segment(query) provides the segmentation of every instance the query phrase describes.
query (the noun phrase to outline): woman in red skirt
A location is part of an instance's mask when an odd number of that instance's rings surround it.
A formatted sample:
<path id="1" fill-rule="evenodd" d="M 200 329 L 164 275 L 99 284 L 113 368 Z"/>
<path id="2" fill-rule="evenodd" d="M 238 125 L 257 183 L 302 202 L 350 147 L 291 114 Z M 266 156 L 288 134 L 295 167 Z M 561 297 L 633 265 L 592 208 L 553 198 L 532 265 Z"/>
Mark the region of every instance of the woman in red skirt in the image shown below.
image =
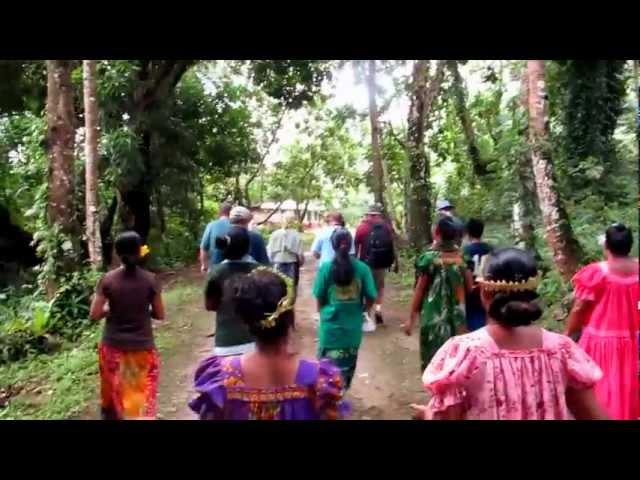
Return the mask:
<path id="1" fill-rule="evenodd" d="M 90 317 L 94 320 L 107 319 L 99 349 L 99 360 L 101 384 L 101 411 L 103 419 L 155 419 L 159 360 L 154 341 L 151 319 L 164 319 L 164 310 L 159 283 L 154 275 L 138 266 L 144 253 L 140 236 L 134 232 L 124 232 L 116 238 L 115 249 L 123 265 L 105 274 L 99 283 L 91 308 Z"/>

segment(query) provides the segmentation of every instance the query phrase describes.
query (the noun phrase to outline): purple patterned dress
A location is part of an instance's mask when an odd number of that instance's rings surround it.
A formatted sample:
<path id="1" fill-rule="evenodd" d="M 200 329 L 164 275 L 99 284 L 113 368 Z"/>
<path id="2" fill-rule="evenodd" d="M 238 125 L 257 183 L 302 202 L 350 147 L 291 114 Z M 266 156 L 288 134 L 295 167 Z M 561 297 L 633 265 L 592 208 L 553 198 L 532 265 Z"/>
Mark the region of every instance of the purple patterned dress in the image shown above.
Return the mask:
<path id="1" fill-rule="evenodd" d="M 293 385 L 263 389 L 250 387 L 245 384 L 241 369 L 240 356 L 217 357 L 213 356 L 203 361 L 195 372 L 195 388 L 199 395 L 188 405 L 203 420 L 317 420 L 345 418 L 349 407 L 343 399 L 344 385 L 339 369 L 328 360 L 317 362 L 300 360 L 295 382 Z"/>

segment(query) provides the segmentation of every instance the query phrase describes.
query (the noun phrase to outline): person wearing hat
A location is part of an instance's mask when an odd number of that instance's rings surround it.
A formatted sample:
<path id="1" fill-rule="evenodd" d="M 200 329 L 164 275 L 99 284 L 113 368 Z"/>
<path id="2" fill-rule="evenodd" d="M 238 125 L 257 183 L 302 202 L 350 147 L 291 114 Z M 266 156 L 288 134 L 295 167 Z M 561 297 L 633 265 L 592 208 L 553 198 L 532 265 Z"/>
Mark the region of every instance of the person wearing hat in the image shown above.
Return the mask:
<path id="1" fill-rule="evenodd" d="M 211 222 L 206 226 L 200 245 L 200 255 L 201 271 L 204 273 L 208 272 L 213 266 L 222 262 L 223 258 L 222 251 L 216 248 L 215 243 L 216 237 L 225 235 L 228 231 L 230 227 L 230 223 L 229 216 L 232 209 L 232 203 L 226 202 L 220 206 L 220 215 L 218 219 Z"/>
<path id="2" fill-rule="evenodd" d="M 434 222 L 433 226 L 434 230 L 440 218 L 447 217 L 451 217 L 454 221 L 454 225 L 457 231 L 456 242 L 461 246 L 463 238 L 465 227 L 464 223 L 456 216 L 455 207 L 449 200 L 444 199 L 437 202 L 436 205 L 437 217 Z"/>
<path id="3" fill-rule="evenodd" d="M 249 225 L 253 217 L 252 213 L 247 208 L 240 206 L 236 206 L 231 210 L 229 218 L 230 224 L 240 226 L 245 228 L 249 231 L 250 245 L 249 255 L 258 263 L 269 266 L 270 262 L 264 241 L 259 232 L 249 230 Z"/>
<path id="4" fill-rule="evenodd" d="M 398 269 L 398 263 L 393 241 L 394 232 L 392 226 L 383 216 L 383 206 L 379 204 L 370 205 L 364 220 L 357 228 L 355 238 L 355 245 L 357 257 L 368 265 L 372 271 L 378 294 L 375 304 L 375 323 L 372 319 L 369 312 L 364 313 L 365 322 L 362 329 L 367 332 L 375 331 L 376 325 L 384 323 L 382 312 L 383 297 L 386 272 L 394 265 L 396 273 Z"/>

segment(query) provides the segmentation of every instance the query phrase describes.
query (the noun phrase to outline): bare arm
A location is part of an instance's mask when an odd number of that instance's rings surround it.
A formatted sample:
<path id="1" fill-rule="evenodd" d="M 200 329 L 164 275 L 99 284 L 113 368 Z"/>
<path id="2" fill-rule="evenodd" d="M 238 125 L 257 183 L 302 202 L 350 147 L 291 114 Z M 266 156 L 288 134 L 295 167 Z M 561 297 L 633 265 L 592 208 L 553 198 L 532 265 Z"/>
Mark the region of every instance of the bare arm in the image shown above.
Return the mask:
<path id="1" fill-rule="evenodd" d="M 429 284 L 429 278 L 425 275 L 420 275 L 415 288 L 411 305 L 411 309 L 409 322 L 405 326 L 405 334 L 410 335 L 413 328 L 419 315 L 427 288 Z"/>
<path id="2" fill-rule="evenodd" d="M 108 315 L 109 309 L 108 310 L 107 299 L 102 294 L 96 293 L 93 299 L 92 304 L 90 310 L 90 319 L 96 321 L 100 320 Z"/>
<path id="3" fill-rule="evenodd" d="M 208 270 L 208 264 L 209 262 L 208 255 L 207 251 L 201 248 L 200 249 L 200 255 L 201 271 L 203 272 L 207 272 Z"/>
<path id="4" fill-rule="evenodd" d="M 576 299 L 574 302 L 573 307 L 569 315 L 567 322 L 567 326 L 565 330 L 565 335 L 571 336 L 579 332 L 584 328 L 587 318 L 586 314 L 589 307 L 589 302 L 581 299 Z"/>
<path id="5" fill-rule="evenodd" d="M 473 275 L 471 271 L 467 269 L 465 269 L 465 290 L 468 294 L 472 291 L 474 284 Z"/>
<path id="6" fill-rule="evenodd" d="M 577 420 L 605 420 L 609 419 L 606 413 L 601 407 L 597 401 L 594 390 L 593 388 L 583 389 L 567 388 L 566 393 L 566 400 L 568 408 Z"/>
<path id="7" fill-rule="evenodd" d="M 163 302 L 161 293 L 159 291 L 154 297 L 152 303 L 152 309 L 151 314 L 152 318 L 159 320 L 165 320 L 165 314 Z"/>

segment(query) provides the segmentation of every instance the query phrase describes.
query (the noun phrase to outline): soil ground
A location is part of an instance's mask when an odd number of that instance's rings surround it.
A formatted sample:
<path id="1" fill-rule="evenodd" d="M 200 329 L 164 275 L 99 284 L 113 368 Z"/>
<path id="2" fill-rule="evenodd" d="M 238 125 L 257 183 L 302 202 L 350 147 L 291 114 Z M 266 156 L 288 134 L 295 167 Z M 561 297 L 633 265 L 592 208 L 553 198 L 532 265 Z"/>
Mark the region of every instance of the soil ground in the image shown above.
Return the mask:
<path id="1" fill-rule="evenodd" d="M 352 419 L 410 419 L 409 403 L 424 402 L 425 396 L 420 383 L 419 355 L 417 332 L 409 338 L 403 333 L 400 326 L 408 314 L 407 294 L 388 282 L 383 311 L 386 323 L 372 333 L 366 333 L 360 351 L 356 373 L 347 399 L 352 403 L 353 411 Z M 206 336 L 213 332 L 214 325 L 213 314 L 204 311 L 201 295 L 192 295 L 167 306 L 170 314 L 166 327 L 171 337 L 170 345 L 162 355 L 163 359 L 158 397 L 160 419 L 195 419 L 187 404 L 194 394 L 192 387 L 193 373 L 199 361 L 211 353 L 213 338 Z M 316 269 L 316 262 L 310 258 L 301 272 L 298 300 L 296 304 L 296 327 L 292 344 L 303 356 L 313 358 L 316 350 L 316 303 L 310 292 Z M 204 278 L 195 267 L 179 274 L 179 282 L 200 289 Z"/>

